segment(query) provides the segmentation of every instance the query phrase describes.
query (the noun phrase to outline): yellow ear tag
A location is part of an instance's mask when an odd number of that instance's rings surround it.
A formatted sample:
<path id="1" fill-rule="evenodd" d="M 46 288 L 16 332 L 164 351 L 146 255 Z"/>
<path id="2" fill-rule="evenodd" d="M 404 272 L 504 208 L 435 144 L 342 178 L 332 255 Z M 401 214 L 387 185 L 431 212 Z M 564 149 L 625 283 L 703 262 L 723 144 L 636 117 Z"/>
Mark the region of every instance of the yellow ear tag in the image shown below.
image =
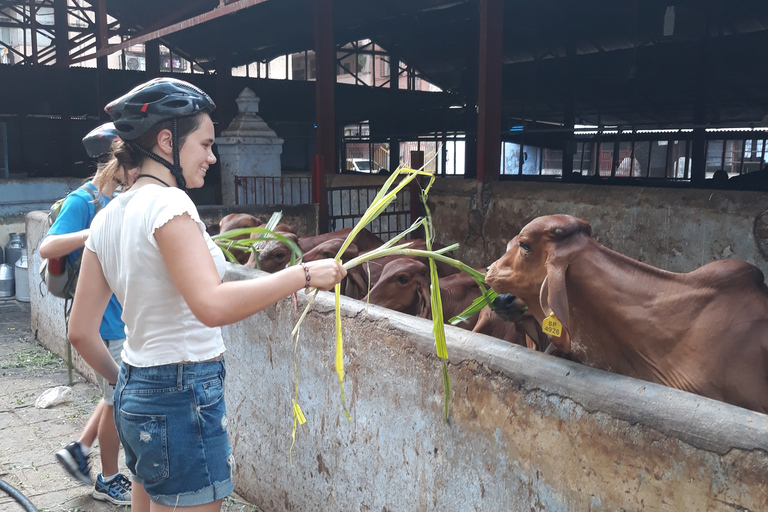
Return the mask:
<path id="1" fill-rule="evenodd" d="M 543 320 L 542 325 L 542 331 L 546 334 L 557 337 L 560 337 L 562 334 L 562 325 L 556 317 L 552 311 L 549 316 Z"/>

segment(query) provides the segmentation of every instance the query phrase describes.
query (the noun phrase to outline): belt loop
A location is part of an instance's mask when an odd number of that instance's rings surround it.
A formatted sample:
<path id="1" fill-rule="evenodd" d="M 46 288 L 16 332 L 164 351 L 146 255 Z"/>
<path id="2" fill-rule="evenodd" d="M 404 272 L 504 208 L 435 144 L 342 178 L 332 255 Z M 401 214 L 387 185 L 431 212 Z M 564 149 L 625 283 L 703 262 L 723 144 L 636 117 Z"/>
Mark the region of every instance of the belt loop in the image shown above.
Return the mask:
<path id="1" fill-rule="evenodd" d="M 177 367 L 177 388 L 180 392 L 182 390 L 183 376 L 184 364 L 178 364 Z"/>

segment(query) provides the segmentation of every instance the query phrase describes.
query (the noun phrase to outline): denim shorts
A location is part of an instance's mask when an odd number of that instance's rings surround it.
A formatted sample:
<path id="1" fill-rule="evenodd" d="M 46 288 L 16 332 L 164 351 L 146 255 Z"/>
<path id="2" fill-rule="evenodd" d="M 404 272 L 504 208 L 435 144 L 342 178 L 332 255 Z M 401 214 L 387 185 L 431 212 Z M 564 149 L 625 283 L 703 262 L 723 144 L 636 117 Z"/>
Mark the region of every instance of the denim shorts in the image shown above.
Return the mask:
<path id="1" fill-rule="evenodd" d="M 116 387 L 114 416 L 119 436 L 125 451 L 126 464 L 136 481 L 142 484 L 153 502 L 169 506 L 192 506 L 215 502 L 233 493 L 234 487 L 231 477 L 232 456 L 227 434 L 227 420 L 224 397 L 225 368 L 223 360 L 201 363 L 177 364 L 149 367 L 136 367 L 123 363 Z"/>
<path id="2" fill-rule="evenodd" d="M 107 380 L 102 377 L 97 372 L 96 377 L 97 383 L 102 392 L 102 396 L 107 406 L 112 407 L 115 389 L 111 386 Z M 115 340 L 103 340 L 109 351 L 114 361 L 120 366 L 122 365 L 121 353 L 125 339 L 119 339 Z"/>

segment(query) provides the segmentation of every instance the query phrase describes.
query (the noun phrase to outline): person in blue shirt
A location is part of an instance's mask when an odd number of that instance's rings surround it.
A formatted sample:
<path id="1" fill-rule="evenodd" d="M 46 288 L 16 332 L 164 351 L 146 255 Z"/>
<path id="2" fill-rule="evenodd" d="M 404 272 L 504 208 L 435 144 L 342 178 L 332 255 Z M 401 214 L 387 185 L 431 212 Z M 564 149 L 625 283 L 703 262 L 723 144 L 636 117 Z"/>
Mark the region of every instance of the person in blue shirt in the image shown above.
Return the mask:
<path id="1" fill-rule="evenodd" d="M 75 265 L 89 236 L 91 223 L 98 211 L 110 201 L 118 188 L 128 188 L 135 180 L 139 170 L 137 165 L 129 161 L 120 162 L 112 155 L 111 146 L 118 136 L 113 124 L 107 123 L 96 128 L 82 140 L 89 156 L 97 160 L 97 171 L 91 179 L 67 196 L 59 213 L 39 249 L 40 257 L 49 259 L 65 257 L 70 265 Z M 111 502 L 118 505 L 130 505 L 131 482 L 121 474 L 118 468 L 118 456 L 120 444 L 113 417 L 113 389 L 102 377 L 98 377 L 103 395 L 80 437 L 56 453 L 57 459 L 69 473 L 83 483 L 94 486 L 93 495 L 95 499 Z M 120 355 L 125 337 L 124 324 L 121 319 L 122 310 L 117 298 L 113 295 L 101 320 L 100 335 L 116 362 L 120 363 Z M 94 484 L 90 474 L 90 464 L 89 457 L 92 444 L 98 437 L 102 470 Z"/>

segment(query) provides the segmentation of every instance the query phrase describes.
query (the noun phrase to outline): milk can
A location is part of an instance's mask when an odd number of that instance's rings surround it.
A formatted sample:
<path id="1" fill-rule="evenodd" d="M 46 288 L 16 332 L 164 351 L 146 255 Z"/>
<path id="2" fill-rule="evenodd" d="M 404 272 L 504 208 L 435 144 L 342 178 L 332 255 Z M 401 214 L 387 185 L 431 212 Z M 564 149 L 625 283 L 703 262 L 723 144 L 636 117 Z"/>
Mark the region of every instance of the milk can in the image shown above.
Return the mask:
<path id="1" fill-rule="evenodd" d="M 14 269 L 10 265 L 3 263 L 5 264 L 0 264 L 0 298 L 13 297 L 15 292 L 15 286 Z"/>
<path id="2" fill-rule="evenodd" d="M 9 242 L 5 245 L 5 261 L 13 267 L 18 259 L 20 259 L 23 254 L 26 255 L 26 246 L 25 233 L 11 233 Z"/>
<path id="3" fill-rule="evenodd" d="M 15 286 L 16 300 L 22 302 L 30 302 L 29 281 L 27 258 L 26 254 L 23 254 L 17 261 L 15 267 Z"/>

